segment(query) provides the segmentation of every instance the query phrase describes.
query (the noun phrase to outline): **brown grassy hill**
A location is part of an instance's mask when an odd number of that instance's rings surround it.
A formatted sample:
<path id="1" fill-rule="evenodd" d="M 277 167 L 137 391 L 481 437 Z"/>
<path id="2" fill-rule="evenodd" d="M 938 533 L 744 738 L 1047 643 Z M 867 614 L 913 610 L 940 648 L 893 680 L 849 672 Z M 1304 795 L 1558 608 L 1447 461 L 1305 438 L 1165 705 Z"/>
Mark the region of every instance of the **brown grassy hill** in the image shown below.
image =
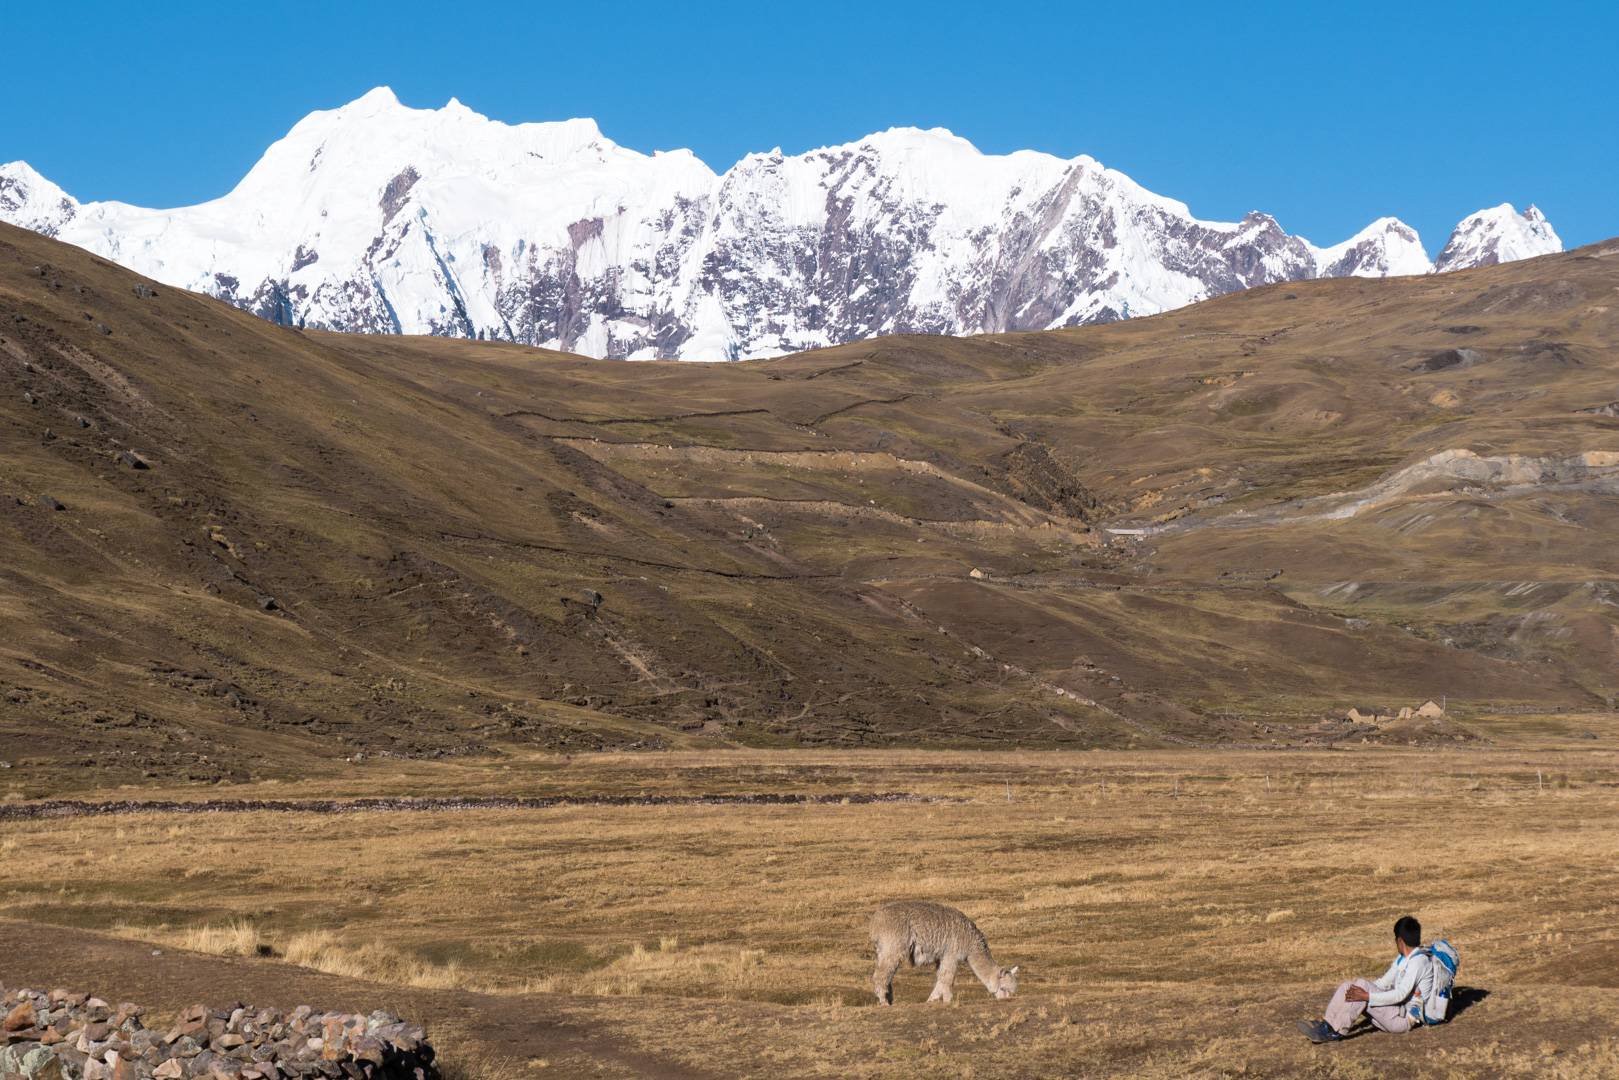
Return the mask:
<path id="1" fill-rule="evenodd" d="M 1148 319 L 1081 330 L 968 339 L 894 338 L 738 365 L 631 364 L 475 341 L 299 333 L 137 276 L 36 234 L 0 228 L 0 759 L 88 762 L 132 775 L 269 775 L 356 753 L 434 755 L 517 742 L 554 747 L 751 744 L 1146 745 L 1344 738 L 1346 729 L 1316 719 L 1351 705 L 1397 708 L 1443 692 L 1467 709 L 1602 705 L 1615 690 L 1619 457 L 1619 244 L 1431 279 L 1317 281 L 1256 290 Z M 1450 736 L 1432 729 L 1353 731 L 1353 738 Z"/>

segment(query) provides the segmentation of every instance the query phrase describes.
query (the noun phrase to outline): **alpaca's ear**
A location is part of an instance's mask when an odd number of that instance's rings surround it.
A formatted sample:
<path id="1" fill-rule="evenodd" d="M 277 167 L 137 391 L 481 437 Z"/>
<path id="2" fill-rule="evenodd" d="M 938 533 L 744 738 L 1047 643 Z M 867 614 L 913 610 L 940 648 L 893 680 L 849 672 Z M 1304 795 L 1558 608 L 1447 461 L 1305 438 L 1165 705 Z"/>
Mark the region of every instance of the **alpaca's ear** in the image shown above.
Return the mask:
<path id="1" fill-rule="evenodd" d="M 1014 975 L 1018 972 L 1019 968 L 1018 966 L 1014 966 L 1008 973 Z"/>

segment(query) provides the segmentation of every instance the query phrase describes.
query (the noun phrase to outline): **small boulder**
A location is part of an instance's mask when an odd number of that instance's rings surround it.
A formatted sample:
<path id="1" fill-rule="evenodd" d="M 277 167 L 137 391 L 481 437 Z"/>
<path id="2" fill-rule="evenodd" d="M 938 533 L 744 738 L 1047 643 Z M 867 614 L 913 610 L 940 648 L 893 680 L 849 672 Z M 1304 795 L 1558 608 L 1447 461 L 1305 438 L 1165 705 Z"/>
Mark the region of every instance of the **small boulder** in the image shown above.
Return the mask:
<path id="1" fill-rule="evenodd" d="M 64 505 L 50 495 L 41 493 L 37 498 L 41 505 L 50 510 L 55 511 L 60 511 L 65 509 Z"/>
<path id="2" fill-rule="evenodd" d="M 93 329 L 104 335 L 111 335 L 112 331 L 108 327 L 103 324 L 98 322 L 93 324 Z"/>
<path id="3" fill-rule="evenodd" d="M 157 292 L 148 285 L 144 283 L 138 283 L 133 287 L 133 291 L 136 296 L 142 298 L 152 298 L 157 296 Z"/>
<path id="4" fill-rule="evenodd" d="M 36 404 L 37 400 L 31 392 L 24 392 L 23 398 L 25 402 L 30 405 Z"/>
<path id="5" fill-rule="evenodd" d="M 1598 738 L 1597 734 L 1587 731 L 1581 734 L 1580 738 L 1587 740 L 1594 740 Z"/>
<path id="6" fill-rule="evenodd" d="M 139 470 L 149 469 L 149 465 L 137 455 L 128 450 L 119 452 L 118 457 L 120 462 L 132 469 Z"/>
<path id="7" fill-rule="evenodd" d="M 24 999 L 20 1004 L 10 1011 L 0 1023 L 0 1030 L 11 1032 L 34 1028 L 37 1018 L 31 999 Z"/>
<path id="8" fill-rule="evenodd" d="M 264 596 L 257 599 L 258 606 L 265 611 L 275 610 L 279 607 L 276 602 L 272 597 Z"/>
<path id="9" fill-rule="evenodd" d="M 602 603 L 604 599 L 602 594 L 595 590 L 587 588 L 583 588 L 579 590 L 579 595 L 582 600 L 594 608 L 598 608 Z"/>

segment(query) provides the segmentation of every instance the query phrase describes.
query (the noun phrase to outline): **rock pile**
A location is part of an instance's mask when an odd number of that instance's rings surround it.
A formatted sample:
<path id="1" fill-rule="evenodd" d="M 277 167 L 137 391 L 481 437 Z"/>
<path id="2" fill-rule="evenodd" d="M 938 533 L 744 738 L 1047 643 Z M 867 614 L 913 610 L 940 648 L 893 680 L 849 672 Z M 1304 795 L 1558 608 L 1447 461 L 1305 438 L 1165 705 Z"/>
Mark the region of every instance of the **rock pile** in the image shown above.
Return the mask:
<path id="1" fill-rule="evenodd" d="M 289 1012 L 233 1005 L 218 1011 L 198 1004 L 182 1012 L 167 1031 L 143 1026 L 141 1006 L 126 1002 L 116 1006 L 79 992 L 0 989 L 0 1080 L 371 1080 L 441 1080 L 424 1030 L 380 1010 L 366 1015 L 320 1012 L 303 1005 Z"/>

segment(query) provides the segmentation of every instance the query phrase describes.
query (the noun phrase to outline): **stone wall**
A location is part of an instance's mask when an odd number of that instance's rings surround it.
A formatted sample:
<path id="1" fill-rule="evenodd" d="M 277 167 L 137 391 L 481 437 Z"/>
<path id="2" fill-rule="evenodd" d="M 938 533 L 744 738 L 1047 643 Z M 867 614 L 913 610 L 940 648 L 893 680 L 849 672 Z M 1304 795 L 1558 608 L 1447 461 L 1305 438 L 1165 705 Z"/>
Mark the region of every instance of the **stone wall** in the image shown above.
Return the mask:
<path id="1" fill-rule="evenodd" d="M 183 1011 L 170 1026 L 149 1029 L 141 1022 L 145 1010 L 131 1002 L 114 1005 L 84 993 L 0 988 L 0 1080 L 318 1080 L 441 1080 L 423 1029 L 382 1011 L 366 1015 L 316 1011 L 305 1005 L 290 1011 L 232 1005 L 216 1010 L 200 1004 Z"/>

